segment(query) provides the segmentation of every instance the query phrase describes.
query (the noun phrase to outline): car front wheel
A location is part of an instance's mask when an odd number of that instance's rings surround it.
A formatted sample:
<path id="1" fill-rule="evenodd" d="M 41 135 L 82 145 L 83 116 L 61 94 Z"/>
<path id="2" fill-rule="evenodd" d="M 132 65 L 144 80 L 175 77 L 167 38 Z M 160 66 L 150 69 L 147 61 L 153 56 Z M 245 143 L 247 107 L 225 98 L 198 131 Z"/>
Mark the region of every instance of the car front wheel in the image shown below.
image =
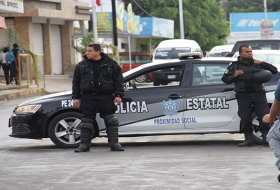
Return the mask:
<path id="1" fill-rule="evenodd" d="M 135 78 L 135 81 L 139 83 L 143 83 L 147 81 L 147 76 L 146 75 L 142 75 L 140 76 Z"/>
<path id="2" fill-rule="evenodd" d="M 67 112 L 58 115 L 54 117 L 50 123 L 48 130 L 49 136 L 53 143 L 59 147 L 64 148 L 75 148 L 79 146 L 80 140 L 80 130 L 77 129 L 77 127 L 80 123 L 81 122 L 80 117 L 81 119 L 82 114 L 77 112 Z"/>
<path id="3" fill-rule="evenodd" d="M 252 122 L 253 132 L 253 140 L 256 145 L 261 145 L 262 143 L 262 133 L 260 132 L 258 128 L 259 128 L 259 120 L 258 122 L 257 117 L 255 113 L 253 113 L 252 118 L 253 118 Z"/>

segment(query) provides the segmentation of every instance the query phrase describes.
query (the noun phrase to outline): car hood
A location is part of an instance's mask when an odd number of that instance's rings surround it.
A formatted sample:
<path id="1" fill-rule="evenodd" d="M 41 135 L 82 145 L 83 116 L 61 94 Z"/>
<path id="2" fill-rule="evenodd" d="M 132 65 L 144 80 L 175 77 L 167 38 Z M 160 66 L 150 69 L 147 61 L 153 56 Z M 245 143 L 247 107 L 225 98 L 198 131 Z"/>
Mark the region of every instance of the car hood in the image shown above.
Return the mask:
<path id="1" fill-rule="evenodd" d="M 23 105 L 32 104 L 44 101 L 45 100 L 56 98 L 59 98 L 60 99 L 64 97 L 68 97 L 70 96 L 71 98 L 72 91 L 64 91 L 66 92 L 61 92 L 47 95 L 36 98 L 35 98 L 31 100 L 26 101 L 20 104 L 19 106 Z"/>

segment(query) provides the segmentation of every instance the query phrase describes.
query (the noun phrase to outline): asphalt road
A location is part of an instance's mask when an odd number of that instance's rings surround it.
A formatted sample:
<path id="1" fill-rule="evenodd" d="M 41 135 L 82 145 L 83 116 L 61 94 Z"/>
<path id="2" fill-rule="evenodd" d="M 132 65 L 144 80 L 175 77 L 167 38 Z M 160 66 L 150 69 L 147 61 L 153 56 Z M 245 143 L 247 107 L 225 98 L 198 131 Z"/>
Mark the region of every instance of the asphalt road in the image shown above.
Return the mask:
<path id="1" fill-rule="evenodd" d="M 278 189 L 280 185 L 276 178 L 279 172 L 274 165 L 276 160 L 270 148 L 259 146 L 248 148 L 239 148 L 236 144 L 242 141 L 243 136 L 238 134 L 185 135 L 171 136 L 159 136 L 124 138 L 119 139 L 126 150 L 123 152 L 110 152 L 105 138 L 99 138 L 92 141 L 91 151 L 87 153 L 73 153 L 74 149 L 59 149 L 48 139 L 39 140 L 21 139 L 9 137 L 11 131 L 7 126 L 13 107 L 26 99 L 0 102 L 1 127 L 0 160 L 0 190 L 51 190 L 62 189 L 73 190 L 79 189 L 108 190 L 112 189 L 117 190 L 159 190 L 172 189 L 203 190 L 247 190 Z"/>

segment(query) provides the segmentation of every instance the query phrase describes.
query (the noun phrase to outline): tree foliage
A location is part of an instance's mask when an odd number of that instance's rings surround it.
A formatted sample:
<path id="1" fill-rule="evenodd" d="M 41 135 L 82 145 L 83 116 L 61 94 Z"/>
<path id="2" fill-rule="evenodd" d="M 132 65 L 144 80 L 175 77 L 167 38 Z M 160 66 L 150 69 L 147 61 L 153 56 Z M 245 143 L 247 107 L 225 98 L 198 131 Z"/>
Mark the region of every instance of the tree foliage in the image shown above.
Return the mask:
<path id="1" fill-rule="evenodd" d="M 264 1 L 262 0 L 229 0 L 225 2 L 224 7 L 228 16 L 226 17 L 229 18 L 229 13 L 240 12 L 264 12 Z M 267 12 L 276 12 L 280 10 L 280 1 L 278 0 L 267 0 L 266 2 L 267 8 Z"/>
<path id="2" fill-rule="evenodd" d="M 76 51 L 82 55 L 84 55 L 86 52 L 87 46 L 94 43 L 93 32 L 89 32 L 88 34 L 80 39 L 77 46 L 73 46 L 73 47 Z M 109 50 L 112 50 L 113 54 L 107 54 L 119 64 L 120 60 L 119 53 L 119 49 L 113 44 L 100 44 L 102 49 L 106 49 L 108 53 Z"/>
<path id="3" fill-rule="evenodd" d="M 184 35 L 184 39 L 192 39 L 198 42 L 204 51 L 209 50 L 214 46 L 218 45 L 225 44 L 225 37 L 229 35 L 229 23 L 223 20 L 224 13 L 221 5 L 219 1 L 213 0 L 182 0 L 183 4 Z M 180 30 L 179 7 L 179 0 L 137 0 L 137 4 L 133 3 L 136 0 L 126 1 L 126 3 L 130 2 L 133 4 L 133 8 L 136 15 L 140 15 L 141 17 L 153 15 L 151 16 L 155 17 L 164 18 L 174 20 L 174 38 L 180 38 Z M 144 10 L 151 15 L 148 15 L 136 4 L 140 5 Z M 153 39 L 153 45 L 160 42 Z"/>

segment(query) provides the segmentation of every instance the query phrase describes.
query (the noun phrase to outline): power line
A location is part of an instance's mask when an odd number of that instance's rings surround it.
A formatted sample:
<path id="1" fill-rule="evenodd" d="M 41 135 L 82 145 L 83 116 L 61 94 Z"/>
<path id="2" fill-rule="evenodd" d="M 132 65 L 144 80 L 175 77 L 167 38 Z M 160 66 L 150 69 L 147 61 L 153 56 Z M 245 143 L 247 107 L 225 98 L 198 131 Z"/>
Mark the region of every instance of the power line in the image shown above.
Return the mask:
<path id="1" fill-rule="evenodd" d="M 146 11 L 134 0 L 132 1 L 145 13 L 152 17 L 154 17 Z"/>

